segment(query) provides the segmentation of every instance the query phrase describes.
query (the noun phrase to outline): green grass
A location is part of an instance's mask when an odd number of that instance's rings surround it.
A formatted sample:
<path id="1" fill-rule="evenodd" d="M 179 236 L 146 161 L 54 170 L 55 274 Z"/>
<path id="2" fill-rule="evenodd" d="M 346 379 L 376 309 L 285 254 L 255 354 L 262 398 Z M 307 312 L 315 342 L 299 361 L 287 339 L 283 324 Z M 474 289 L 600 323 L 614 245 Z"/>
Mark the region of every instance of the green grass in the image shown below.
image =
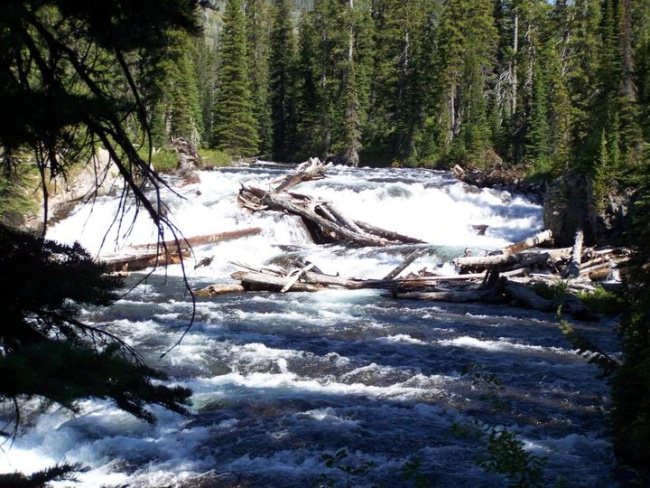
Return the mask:
<path id="1" fill-rule="evenodd" d="M 199 149 L 198 153 L 201 158 L 202 163 L 201 164 L 201 169 L 210 169 L 229 166 L 232 164 L 233 158 L 226 153 L 220 150 L 212 149 Z"/>
<path id="2" fill-rule="evenodd" d="M 615 315 L 623 312 L 626 308 L 626 301 L 618 294 L 608 291 L 601 287 L 599 287 L 593 292 L 587 292 L 587 291 L 579 293 L 578 296 L 589 310 L 595 313 L 599 313 L 609 315 Z"/>
<path id="3" fill-rule="evenodd" d="M 153 166 L 156 171 L 161 172 L 170 172 L 176 170 L 178 165 L 178 156 L 175 151 L 166 149 L 160 149 L 153 154 L 152 159 Z"/>
<path id="4" fill-rule="evenodd" d="M 160 148 L 162 149 L 155 149 L 152 155 L 151 161 L 155 170 L 156 171 L 162 173 L 171 172 L 177 169 L 178 163 L 178 157 L 175 151 L 168 149 Z M 147 161 L 149 156 L 146 149 L 140 149 L 137 154 L 145 161 Z"/>

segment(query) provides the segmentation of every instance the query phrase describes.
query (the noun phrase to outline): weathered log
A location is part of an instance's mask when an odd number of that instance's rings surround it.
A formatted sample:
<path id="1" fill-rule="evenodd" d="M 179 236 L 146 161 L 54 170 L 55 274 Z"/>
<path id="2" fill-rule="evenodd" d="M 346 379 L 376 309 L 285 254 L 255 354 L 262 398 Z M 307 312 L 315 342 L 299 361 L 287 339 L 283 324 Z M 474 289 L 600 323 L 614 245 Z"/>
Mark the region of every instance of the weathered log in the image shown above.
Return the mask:
<path id="1" fill-rule="evenodd" d="M 580 265 L 582 258 L 582 250 L 584 235 L 582 228 L 579 228 L 576 232 L 573 248 L 572 249 L 571 260 L 567 269 L 566 277 L 570 278 L 577 278 L 580 274 Z"/>
<path id="2" fill-rule="evenodd" d="M 290 290 L 293 285 L 299 280 L 302 275 L 314 267 L 314 263 L 309 263 L 302 268 L 291 273 L 288 280 L 281 290 L 280 290 L 282 294 Z"/>
<path id="3" fill-rule="evenodd" d="M 194 292 L 196 296 L 209 298 L 226 294 L 237 293 L 245 292 L 245 288 L 240 284 L 215 284 L 198 290 Z"/>
<path id="4" fill-rule="evenodd" d="M 459 257 L 453 260 L 453 264 L 458 267 L 464 272 L 471 271 L 478 271 L 497 266 L 502 267 L 511 267 L 515 266 L 526 267 L 542 264 L 548 262 L 549 258 L 549 254 L 545 252 L 523 252 L 518 254 L 502 254 L 490 256 L 473 256 Z"/>
<path id="5" fill-rule="evenodd" d="M 545 299 L 526 286 L 507 280 L 503 288 L 506 293 L 529 308 L 546 312 L 555 312 L 560 311 L 563 313 L 567 313 L 580 320 L 594 320 L 598 318 L 585 307 L 581 300 L 576 297 L 568 295 L 566 297 L 554 300 Z"/>
<path id="6" fill-rule="evenodd" d="M 557 306 L 555 302 L 541 297 L 536 293 L 525 286 L 511 281 L 507 281 L 504 286 L 504 291 L 517 300 L 528 307 L 537 310 L 548 312 L 552 312 L 556 310 Z"/>
<path id="7" fill-rule="evenodd" d="M 293 193 L 282 193 L 266 192 L 257 188 L 242 186 L 239 195 L 240 202 L 247 208 L 252 210 L 265 209 L 279 210 L 284 212 L 302 217 L 311 233 L 315 243 L 325 243 L 335 241 L 348 241 L 359 245 L 382 246 L 398 243 L 422 243 L 421 241 L 371 226 L 342 217 L 341 213 L 334 209 L 327 203 L 317 201 L 307 196 Z"/>
<path id="8" fill-rule="evenodd" d="M 256 188 L 242 185 L 238 195 L 239 202 L 246 208 L 252 211 L 256 211 L 270 209 L 285 212 L 302 218 L 315 243 L 328 243 L 338 241 L 348 241 L 359 245 L 382 246 L 397 243 L 424 243 L 420 240 L 382 229 L 348 218 L 328 202 L 318 201 L 308 196 L 286 191 L 304 181 L 323 177 L 327 166 L 322 164 L 318 159 L 310 159 L 310 161 L 300 166 L 295 174 L 283 178 L 277 186 L 271 191 L 266 191 Z"/>
<path id="9" fill-rule="evenodd" d="M 506 247 L 502 250 L 504 254 L 511 254 L 518 253 L 524 250 L 534 247 L 538 246 L 543 243 L 550 241 L 552 238 L 552 232 L 549 230 L 544 230 L 522 241 L 513 244 Z"/>
<path id="10" fill-rule="evenodd" d="M 231 276 L 235 279 L 239 279 L 245 290 L 258 291 L 281 291 L 286 285 L 286 276 L 285 278 L 267 274 L 251 272 L 242 272 L 240 273 L 235 273 Z M 300 282 L 296 282 L 291 287 L 291 291 L 301 291 L 314 292 L 322 289 L 322 286 Z"/>
<path id="11" fill-rule="evenodd" d="M 414 238 L 395 232 L 382 229 L 367 223 L 366 222 L 356 221 L 356 224 L 367 232 L 368 232 L 393 242 L 407 244 L 424 244 L 425 242 L 419 239 Z"/>
<path id="12" fill-rule="evenodd" d="M 287 190 L 305 181 L 320 179 L 324 178 L 328 165 L 323 164 L 318 158 L 310 158 L 308 161 L 299 166 L 296 173 L 282 178 L 279 185 L 274 188 L 274 192 L 279 193 Z"/>
<path id="13" fill-rule="evenodd" d="M 428 253 L 428 249 L 418 249 L 409 254 L 400 265 L 395 268 L 388 273 L 383 279 L 386 280 L 391 280 L 395 278 L 416 260 L 420 257 Z"/>
<path id="14" fill-rule="evenodd" d="M 109 271 L 114 272 L 127 272 L 138 271 L 157 266 L 163 266 L 173 264 L 179 264 L 183 258 L 189 258 L 190 254 L 187 250 L 183 250 L 181 254 L 174 252 L 169 252 L 166 254 L 163 252 L 152 252 L 115 256 L 104 256 L 100 261 L 108 267 Z"/>
<path id="15" fill-rule="evenodd" d="M 177 241 L 173 240 L 160 243 L 155 243 L 136 245 L 130 246 L 134 249 L 151 250 L 155 250 L 167 248 L 171 250 L 182 249 L 186 249 L 191 247 L 225 241 L 260 234 L 263 230 L 258 227 L 253 227 L 236 230 L 184 238 Z"/>

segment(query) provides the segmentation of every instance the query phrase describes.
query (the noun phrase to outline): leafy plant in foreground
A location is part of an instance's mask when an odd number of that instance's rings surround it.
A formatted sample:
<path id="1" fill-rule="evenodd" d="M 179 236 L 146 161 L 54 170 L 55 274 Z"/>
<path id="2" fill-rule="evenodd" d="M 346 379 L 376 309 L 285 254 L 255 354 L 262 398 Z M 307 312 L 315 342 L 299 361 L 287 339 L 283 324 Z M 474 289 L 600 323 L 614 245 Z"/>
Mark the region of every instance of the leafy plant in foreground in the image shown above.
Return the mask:
<path id="1" fill-rule="evenodd" d="M 487 456 L 480 460 L 478 464 L 488 472 L 502 474 L 508 478 L 510 488 L 532 488 L 545 486 L 542 477 L 545 460 L 526 451 L 523 447 L 523 442 L 517 439 L 515 433 L 493 429 L 487 435 Z"/>

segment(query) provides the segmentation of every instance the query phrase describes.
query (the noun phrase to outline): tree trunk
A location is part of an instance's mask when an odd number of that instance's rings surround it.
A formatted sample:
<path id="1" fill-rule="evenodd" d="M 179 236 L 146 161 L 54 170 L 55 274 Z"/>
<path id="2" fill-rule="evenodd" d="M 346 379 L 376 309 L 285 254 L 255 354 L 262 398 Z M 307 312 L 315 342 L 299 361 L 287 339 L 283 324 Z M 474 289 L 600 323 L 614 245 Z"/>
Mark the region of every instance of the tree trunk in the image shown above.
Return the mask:
<path id="1" fill-rule="evenodd" d="M 571 261 L 568 267 L 567 272 L 567 277 L 572 278 L 577 278 L 580 274 L 580 264 L 582 260 L 582 249 L 583 245 L 584 235 L 582 228 L 579 228 L 576 233 L 574 241 L 574 245 L 572 249 L 571 257 Z"/>

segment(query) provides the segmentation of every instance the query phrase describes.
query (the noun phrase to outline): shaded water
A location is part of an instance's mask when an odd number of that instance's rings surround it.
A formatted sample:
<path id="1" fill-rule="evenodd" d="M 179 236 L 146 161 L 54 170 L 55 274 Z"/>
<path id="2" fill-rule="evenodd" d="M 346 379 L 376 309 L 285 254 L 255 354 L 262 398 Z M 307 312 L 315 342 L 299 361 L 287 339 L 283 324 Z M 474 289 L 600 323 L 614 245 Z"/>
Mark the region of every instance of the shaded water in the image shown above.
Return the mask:
<path id="1" fill-rule="evenodd" d="M 192 388 L 192 415 L 184 417 L 155 408 L 159 421 L 152 427 L 122 413 L 106 402 L 86 401 L 77 417 L 53 407 L 33 419 L 10 450 L 0 454 L 0 471 L 31 470 L 57 462 L 81 462 L 92 469 L 80 476 L 82 487 L 125 483 L 134 486 L 251 486 L 304 487 L 330 483 L 336 486 L 413 486 L 403 475 L 404 467 L 416 459 L 430 486 L 507 486 L 506 477 L 485 472 L 478 463 L 487 456 L 486 439 L 476 433 L 494 428 L 515 432 L 529 453 L 543 457 L 544 486 L 563 480 L 566 486 L 613 486 L 613 455 L 605 433 L 608 392 L 595 367 L 573 351 L 558 330 L 555 316 L 513 308 L 393 300 L 378 291 L 330 291 L 307 293 L 231 295 L 197 302 L 197 320 L 181 345 L 160 361 L 159 356 L 176 342 L 186 326 L 192 306 L 182 287 L 178 265 L 156 272 L 108 310 L 85 310 L 83 319 L 107 326 L 129 340 L 151 364 L 167 371 L 174 382 Z M 432 242 L 433 253 L 416 261 L 407 272 L 425 267 L 444 273 L 455 273 L 448 260 L 468 247 L 475 250 L 494 249 L 532 234 L 541 227 L 541 208 L 523 197 L 467 187 L 444 173 L 421 170 L 355 170 L 337 167 L 327 179 L 302 185 L 296 191 L 313 193 L 334 202 L 346 215 Z M 234 260 L 257 266 L 283 260 L 286 253 L 308 258 L 325 272 L 378 279 L 398 264 L 409 248 L 347 249 L 340 246 L 313 246 L 297 219 L 274 214 L 252 215 L 239 210 L 233 198 L 241 181 L 264 184 L 288 170 L 277 165 L 202 173 L 202 184 L 180 189 L 186 199 L 168 195 L 169 209 L 186 236 L 256 225 L 263 227 L 263 235 L 196 249 L 196 258 L 215 256 L 210 267 L 191 270 L 189 278 L 194 287 L 230 280 Z M 97 253 L 117 200 L 107 196 L 96 203 L 90 221 L 85 207 L 52 230 L 51 237 L 67 241 L 77 239 Z M 608 353 L 618 348 L 608 322 L 575 325 Z M 153 233 L 142 219 L 126 242 L 150 242 Z M 343 449 L 348 456 L 329 468 L 322 457 Z M 476 236 L 471 225 L 488 224 L 486 236 Z"/>

